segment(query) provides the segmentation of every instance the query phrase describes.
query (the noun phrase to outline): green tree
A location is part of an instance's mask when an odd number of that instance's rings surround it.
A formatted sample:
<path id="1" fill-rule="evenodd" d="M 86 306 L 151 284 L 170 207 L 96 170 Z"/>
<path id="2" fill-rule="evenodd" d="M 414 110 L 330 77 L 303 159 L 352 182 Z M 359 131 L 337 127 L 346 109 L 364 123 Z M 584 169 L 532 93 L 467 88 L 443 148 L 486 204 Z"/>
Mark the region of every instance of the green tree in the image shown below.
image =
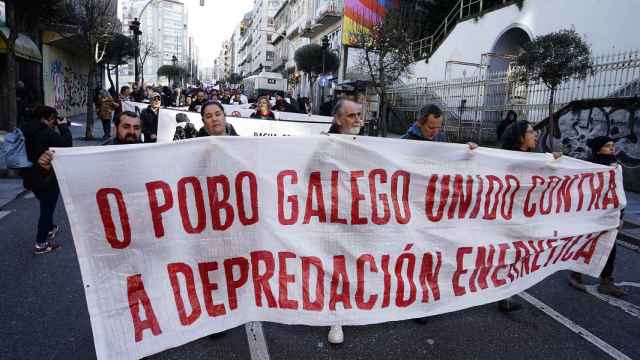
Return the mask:
<path id="1" fill-rule="evenodd" d="M 339 68 L 339 58 L 332 52 L 317 44 L 307 44 L 297 49 L 294 54 L 294 60 L 298 69 L 308 74 L 310 89 L 314 89 L 311 85 L 317 78 L 320 74 L 333 73 Z"/>
<path id="2" fill-rule="evenodd" d="M 168 77 L 169 81 L 173 81 L 174 84 L 178 82 L 178 80 L 188 74 L 188 70 L 182 66 L 176 65 L 162 65 L 157 71 L 157 76 L 163 76 Z"/>
<path id="3" fill-rule="evenodd" d="M 105 54 L 103 58 L 103 61 L 107 68 L 108 78 L 111 86 L 115 88 L 111 75 L 111 71 L 117 70 L 119 65 L 127 64 L 128 60 L 132 59 L 135 55 L 135 41 L 129 37 L 119 33 L 111 34 L 109 42 L 106 45 Z"/>
<path id="4" fill-rule="evenodd" d="M 550 91 L 549 100 L 549 129 L 555 138 L 560 138 L 559 126 L 553 117 L 554 98 L 559 85 L 572 78 L 583 79 L 592 72 L 592 63 L 590 46 L 573 30 L 560 30 L 560 31 L 537 37 L 530 42 L 524 45 L 524 52 L 515 60 L 520 69 L 518 78 L 519 82 L 539 81 L 545 84 Z"/>
<path id="5" fill-rule="evenodd" d="M 396 10 L 389 10 L 383 20 L 370 30 L 364 29 L 357 30 L 349 34 L 353 46 L 362 49 L 357 65 L 359 72 L 366 74 L 371 82 L 379 98 L 378 118 L 382 119 L 385 102 L 385 95 L 388 88 L 399 79 L 401 75 L 409 74 L 409 67 L 414 61 L 411 45 L 411 39 L 406 30 L 406 23 Z M 378 124 L 386 136 L 386 120 Z"/>

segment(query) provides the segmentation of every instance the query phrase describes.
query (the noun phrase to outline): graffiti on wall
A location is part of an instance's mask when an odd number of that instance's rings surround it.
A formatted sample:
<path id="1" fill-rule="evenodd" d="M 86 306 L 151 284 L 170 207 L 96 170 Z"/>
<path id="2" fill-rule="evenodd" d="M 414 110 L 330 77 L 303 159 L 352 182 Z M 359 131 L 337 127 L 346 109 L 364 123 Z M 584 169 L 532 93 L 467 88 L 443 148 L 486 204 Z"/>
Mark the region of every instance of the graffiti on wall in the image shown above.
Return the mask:
<path id="1" fill-rule="evenodd" d="M 50 63 L 50 74 L 52 82 L 54 102 L 54 106 L 59 112 L 67 114 L 77 112 L 83 112 L 87 103 L 87 75 L 79 73 L 70 66 L 64 66 L 60 60 L 56 60 Z"/>
<path id="2" fill-rule="evenodd" d="M 618 161 L 626 167 L 633 168 L 640 168 L 640 125 L 638 121 L 640 117 L 640 103 L 632 99 L 601 99 L 603 100 L 591 101 L 586 100 L 571 103 L 558 113 L 558 125 L 560 129 L 564 154 L 581 159 L 589 159 L 592 155 L 590 150 L 586 145 L 587 140 L 594 137 L 604 135 L 615 139 L 615 150 Z M 545 130 L 541 129 L 543 139 L 547 135 Z"/>

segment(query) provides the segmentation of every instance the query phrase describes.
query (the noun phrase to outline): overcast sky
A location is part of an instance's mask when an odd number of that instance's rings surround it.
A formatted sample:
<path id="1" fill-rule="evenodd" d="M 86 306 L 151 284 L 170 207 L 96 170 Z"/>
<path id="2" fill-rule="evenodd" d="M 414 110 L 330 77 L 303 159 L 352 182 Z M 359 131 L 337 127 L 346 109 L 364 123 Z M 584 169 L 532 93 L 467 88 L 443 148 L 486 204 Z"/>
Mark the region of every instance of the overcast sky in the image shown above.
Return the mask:
<path id="1" fill-rule="evenodd" d="M 254 0 L 205 0 L 205 7 L 200 6 L 200 0 L 182 0 L 188 9 L 188 18 L 190 30 L 200 51 L 200 66 L 209 67 L 213 67 L 213 61 L 219 53 L 223 41 L 230 39 L 236 26 L 240 23 L 244 14 L 252 9 Z"/>

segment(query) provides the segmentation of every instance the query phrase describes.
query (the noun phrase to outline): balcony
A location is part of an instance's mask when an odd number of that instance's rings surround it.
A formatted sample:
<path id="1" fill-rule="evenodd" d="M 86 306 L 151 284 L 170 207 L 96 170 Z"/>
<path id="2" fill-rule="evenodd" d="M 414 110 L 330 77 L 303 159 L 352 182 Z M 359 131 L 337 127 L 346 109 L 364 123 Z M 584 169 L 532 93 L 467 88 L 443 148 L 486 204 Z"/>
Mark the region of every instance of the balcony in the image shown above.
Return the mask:
<path id="1" fill-rule="evenodd" d="M 344 5 L 344 0 L 330 0 L 321 5 L 316 11 L 314 19 L 317 24 L 326 26 L 331 25 L 338 21 L 342 20 Z"/>

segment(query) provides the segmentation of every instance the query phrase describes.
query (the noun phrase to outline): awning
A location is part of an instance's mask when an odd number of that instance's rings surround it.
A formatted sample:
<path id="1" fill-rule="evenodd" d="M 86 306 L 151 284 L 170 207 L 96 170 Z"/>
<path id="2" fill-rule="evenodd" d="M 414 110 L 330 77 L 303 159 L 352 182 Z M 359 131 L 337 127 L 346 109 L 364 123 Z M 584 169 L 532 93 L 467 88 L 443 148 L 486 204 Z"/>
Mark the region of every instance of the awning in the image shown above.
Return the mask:
<path id="1" fill-rule="evenodd" d="M 16 56 L 29 60 L 37 62 L 42 62 L 42 56 L 40 51 L 38 47 L 34 42 L 29 36 L 23 34 L 19 34 L 16 40 L 15 51 L 16 49 Z M 0 53 L 7 53 L 7 46 L 6 41 L 8 40 L 10 33 L 10 29 L 4 26 L 0 26 Z"/>

